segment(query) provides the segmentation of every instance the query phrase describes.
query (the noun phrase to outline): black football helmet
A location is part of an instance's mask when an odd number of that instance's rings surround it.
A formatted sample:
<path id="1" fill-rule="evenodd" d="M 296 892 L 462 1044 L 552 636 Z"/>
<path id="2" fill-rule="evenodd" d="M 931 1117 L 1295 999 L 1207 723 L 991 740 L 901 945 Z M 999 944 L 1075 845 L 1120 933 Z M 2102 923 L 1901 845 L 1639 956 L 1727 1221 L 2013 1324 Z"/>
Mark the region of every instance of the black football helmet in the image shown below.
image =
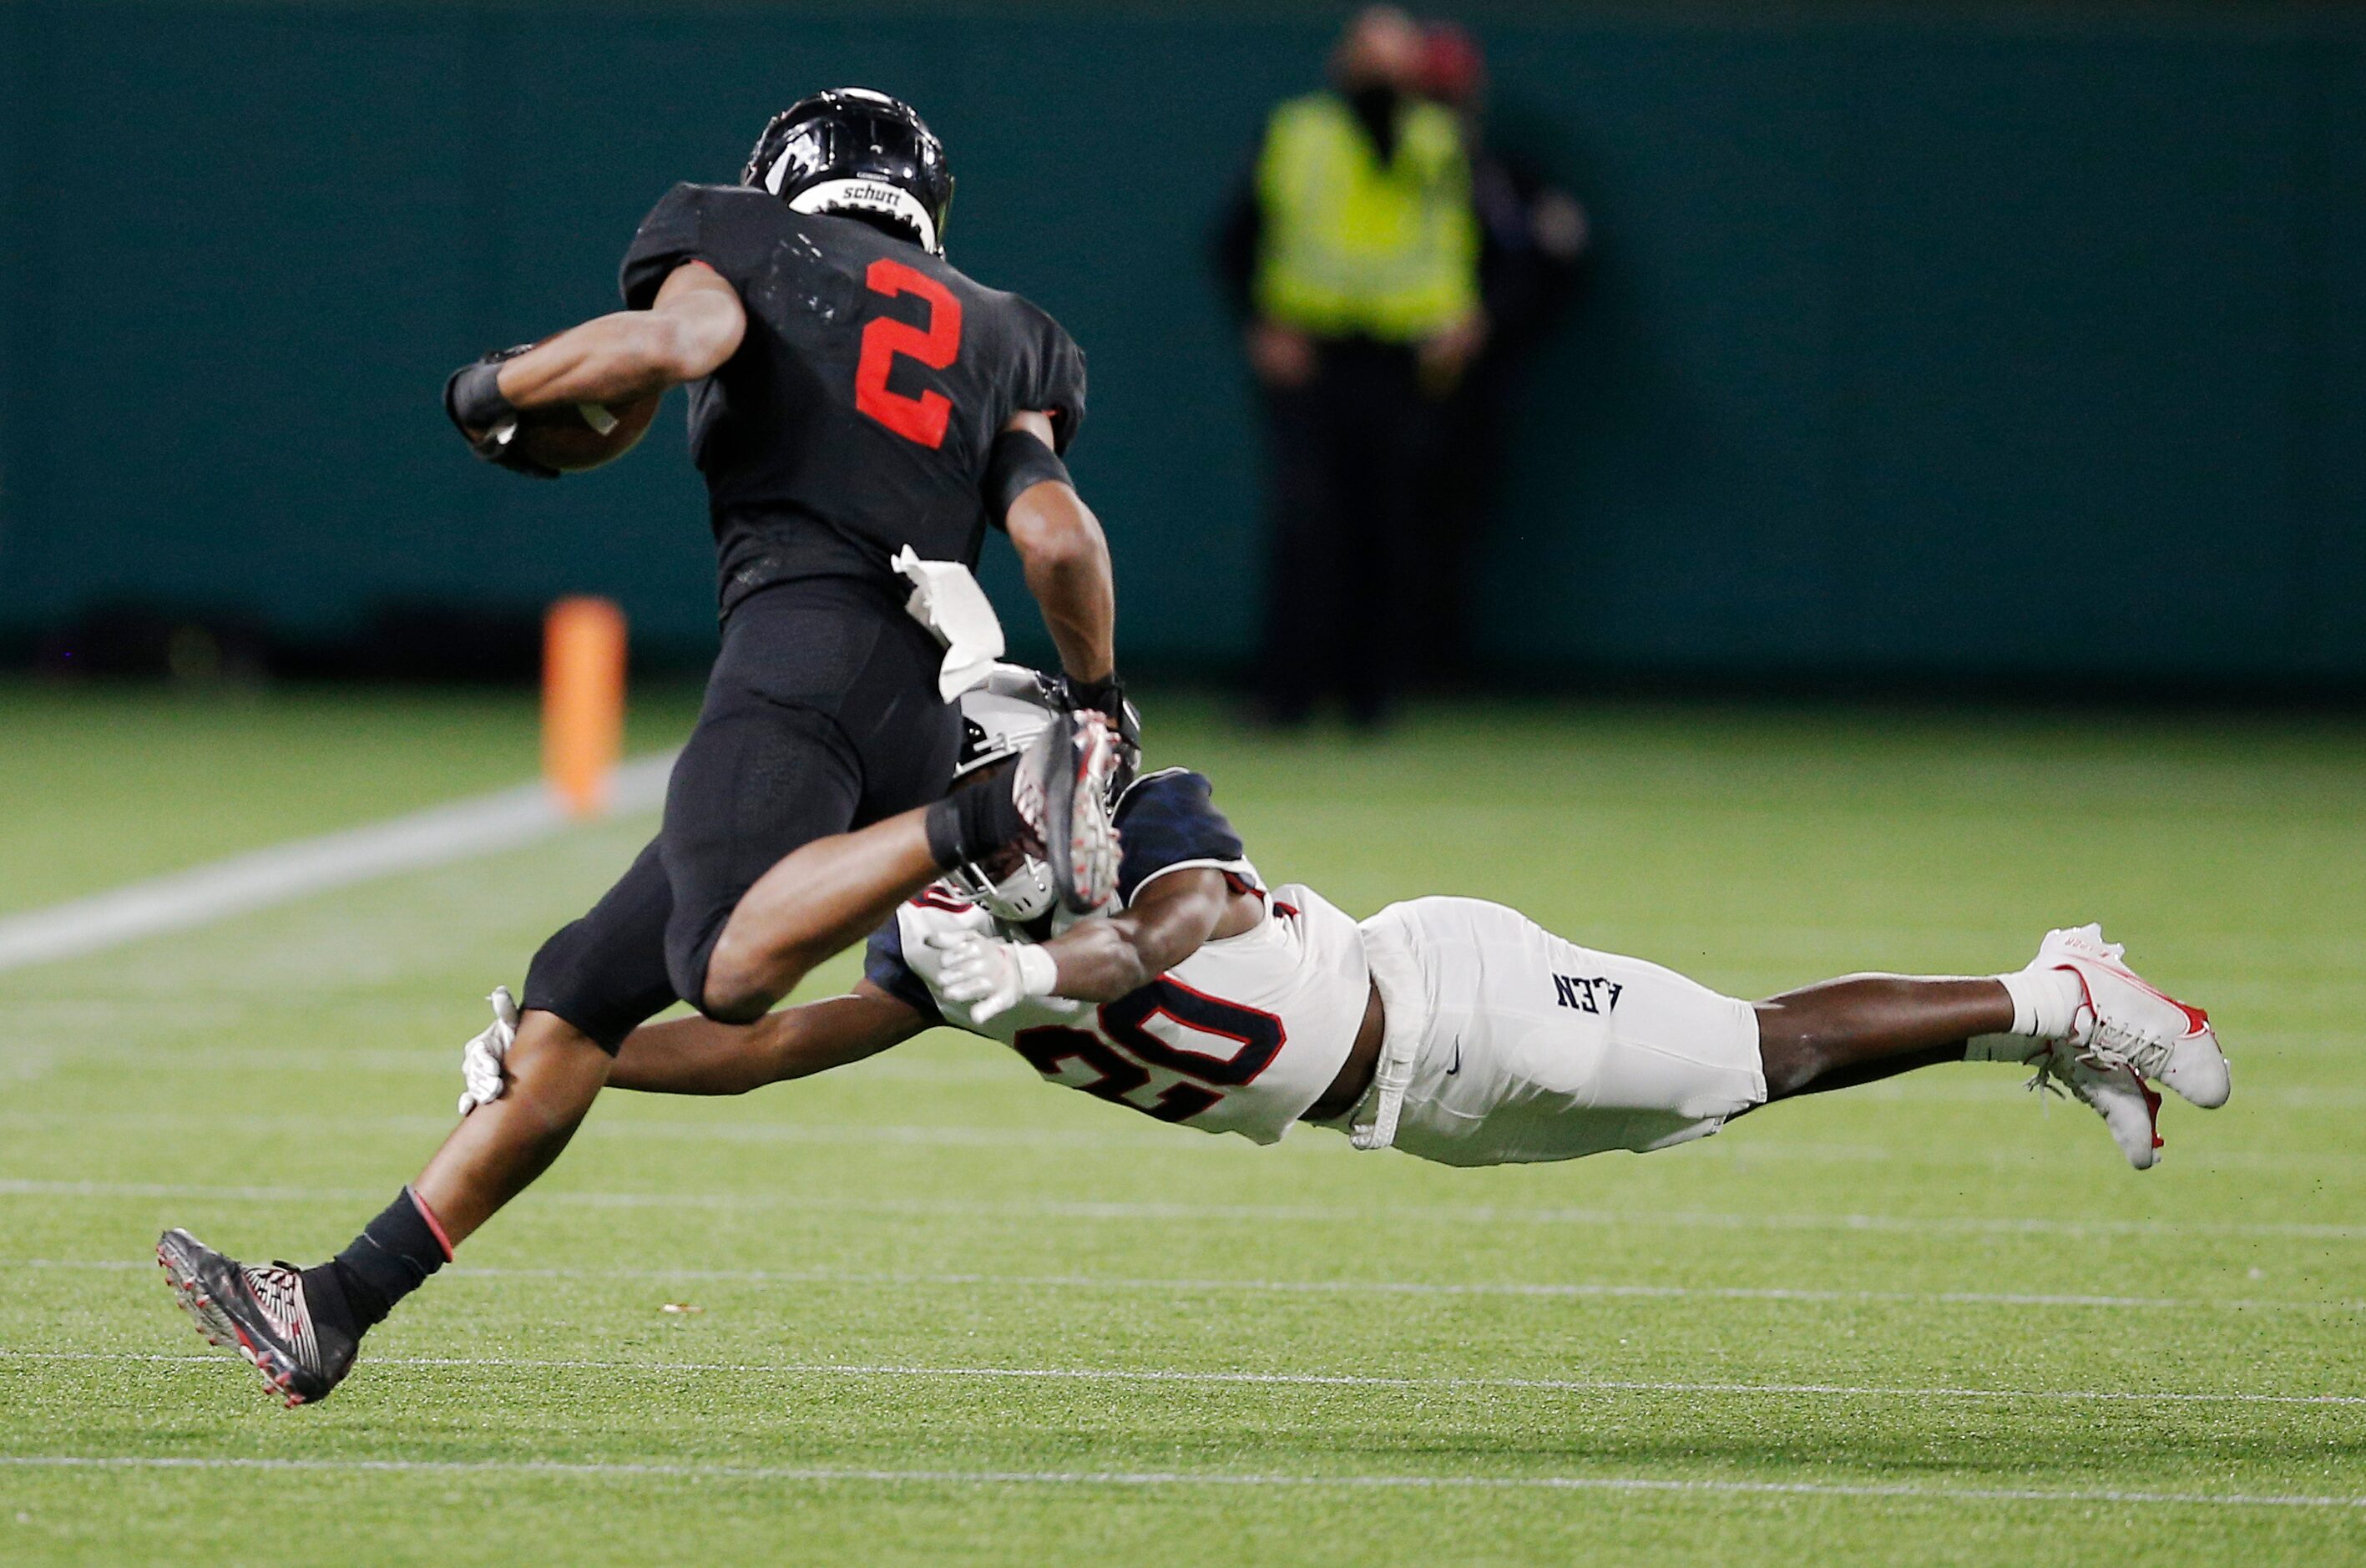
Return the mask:
<path id="1" fill-rule="evenodd" d="M 931 254 L 942 254 L 944 227 L 954 186 L 942 144 L 913 108 L 899 100 L 871 89 L 851 87 L 824 91 L 806 97 L 773 118 L 759 138 L 742 175 L 742 184 L 765 189 L 800 212 L 834 213 L 862 220 L 910 237 Z"/>

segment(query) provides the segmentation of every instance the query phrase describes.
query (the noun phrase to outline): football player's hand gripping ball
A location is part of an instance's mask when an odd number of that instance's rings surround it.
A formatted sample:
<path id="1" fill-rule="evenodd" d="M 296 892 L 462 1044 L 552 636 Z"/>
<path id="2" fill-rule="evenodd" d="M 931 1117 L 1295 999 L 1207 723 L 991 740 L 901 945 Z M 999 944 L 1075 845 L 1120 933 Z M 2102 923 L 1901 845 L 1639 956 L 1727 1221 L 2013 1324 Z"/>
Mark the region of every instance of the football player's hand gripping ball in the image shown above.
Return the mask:
<path id="1" fill-rule="evenodd" d="M 946 954 L 940 973 L 938 988 L 946 998 L 969 1008 L 973 1021 L 982 1023 L 1017 1005 L 1023 998 L 1050 995 L 1057 981 L 1056 961 L 1040 946 L 990 939 L 974 931 L 939 931 L 929 934 L 927 943 Z"/>
<path id="2" fill-rule="evenodd" d="M 462 1065 L 466 1089 L 457 1104 L 458 1114 L 465 1117 L 479 1105 L 489 1105 L 505 1092 L 504 1064 L 507 1052 L 515 1040 L 520 1013 L 507 987 L 498 987 L 487 998 L 493 1008 L 494 1021 L 465 1045 Z"/>
<path id="3" fill-rule="evenodd" d="M 487 355 L 455 372 L 445 384 L 443 402 L 447 415 L 477 457 L 502 468 L 537 479 L 552 479 L 601 467 L 630 451 L 647 432 L 660 404 L 661 391 L 609 404 L 580 402 L 546 405 L 522 412 L 509 401 L 499 385 L 500 367 L 539 345 L 522 344 Z"/>
<path id="4" fill-rule="evenodd" d="M 500 365 L 530 351 L 535 344 L 526 344 L 490 353 L 455 371 L 446 381 L 443 401 L 447 415 L 478 457 L 533 478 L 558 479 L 558 470 L 534 458 L 518 445 L 522 415 L 501 392 L 497 378 Z"/>

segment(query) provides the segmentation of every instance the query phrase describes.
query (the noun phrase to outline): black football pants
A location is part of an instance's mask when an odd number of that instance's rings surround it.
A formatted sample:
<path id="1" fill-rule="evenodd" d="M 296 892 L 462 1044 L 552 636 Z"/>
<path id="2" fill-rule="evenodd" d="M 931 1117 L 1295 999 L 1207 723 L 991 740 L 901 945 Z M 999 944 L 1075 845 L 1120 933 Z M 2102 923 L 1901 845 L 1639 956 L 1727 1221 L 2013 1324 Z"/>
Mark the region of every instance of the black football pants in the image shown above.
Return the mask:
<path id="1" fill-rule="evenodd" d="M 661 832 L 589 914 L 557 932 L 534 957 L 522 1005 L 552 1012 L 613 1053 L 633 1029 L 679 998 L 701 1004 L 710 954 L 743 894 L 772 866 L 798 846 L 919 807 L 947 793 L 961 736 L 958 710 L 937 694 L 941 648 L 902 607 L 892 589 L 851 578 L 794 581 L 762 590 L 731 609 L 698 722 L 670 778 Z"/>
<path id="2" fill-rule="evenodd" d="M 1321 344 L 1315 374 L 1301 387 L 1266 389 L 1270 480 L 1269 547 L 1266 625 L 1258 683 L 1269 715 L 1283 723 L 1301 720 L 1325 696 L 1340 696 L 1359 723 L 1382 719 L 1402 689 L 1409 651 L 1415 645 L 1420 486 L 1436 440 L 1438 410 L 1420 389 L 1414 355 L 1410 348 L 1353 340 Z"/>

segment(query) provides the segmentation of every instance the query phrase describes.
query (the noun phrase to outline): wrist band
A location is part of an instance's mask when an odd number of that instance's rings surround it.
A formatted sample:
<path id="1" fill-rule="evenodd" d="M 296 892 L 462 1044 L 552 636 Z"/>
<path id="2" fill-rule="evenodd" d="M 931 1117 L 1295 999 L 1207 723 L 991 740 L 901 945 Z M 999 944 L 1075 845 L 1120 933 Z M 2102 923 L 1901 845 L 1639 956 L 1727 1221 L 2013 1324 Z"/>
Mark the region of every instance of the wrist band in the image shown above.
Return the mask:
<path id="1" fill-rule="evenodd" d="M 1057 985 L 1057 961 L 1042 947 L 1030 943 L 1016 944 L 1016 959 L 1021 980 L 1021 989 L 1029 997 L 1049 996 Z"/>
<path id="2" fill-rule="evenodd" d="M 451 417 L 465 429 L 488 430 L 517 418 L 519 412 L 501 392 L 498 381 L 500 363 L 479 360 L 457 370 L 447 382 L 445 400 Z"/>
<path id="3" fill-rule="evenodd" d="M 1077 709 L 1098 711 L 1110 717 L 1113 725 L 1121 723 L 1124 712 L 1124 684 L 1121 677 L 1113 671 L 1095 681 L 1084 682 L 1069 677 L 1067 682 L 1070 698 Z"/>

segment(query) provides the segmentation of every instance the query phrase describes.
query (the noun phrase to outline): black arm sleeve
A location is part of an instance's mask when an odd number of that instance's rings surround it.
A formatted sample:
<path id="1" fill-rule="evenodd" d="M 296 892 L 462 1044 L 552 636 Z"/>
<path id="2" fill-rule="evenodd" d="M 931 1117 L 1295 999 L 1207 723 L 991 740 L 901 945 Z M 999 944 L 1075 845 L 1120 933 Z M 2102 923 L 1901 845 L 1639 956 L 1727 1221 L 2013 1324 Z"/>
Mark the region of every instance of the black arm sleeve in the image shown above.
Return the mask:
<path id="1" fill-rule="evenodd" d="M 1007 532 L 1008 509 L 1020 495 L 1036 484 L 1051 480 L 1074 485 L 1068 470 L 1053 450 L 1030 431 L 1008 430 L 998 434 L 990 452 L 985 491 L 990 523 Z"/>

